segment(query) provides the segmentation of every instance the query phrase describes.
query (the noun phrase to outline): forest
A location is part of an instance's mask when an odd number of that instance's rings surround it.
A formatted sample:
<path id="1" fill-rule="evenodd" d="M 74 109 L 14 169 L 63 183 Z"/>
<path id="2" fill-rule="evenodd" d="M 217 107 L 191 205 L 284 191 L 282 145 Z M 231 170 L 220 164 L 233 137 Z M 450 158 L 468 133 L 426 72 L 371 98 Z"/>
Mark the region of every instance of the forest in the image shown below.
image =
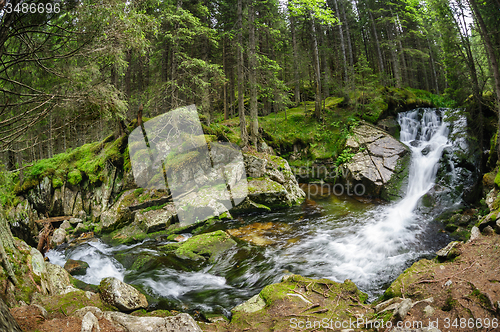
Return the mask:
<path id="1" fill-rule="evenodd" d="M 342 97 L 350 112 L 359 118 L 376 120 L 383 109 L 379 103 L 384 88 L 408 88 L 428 91 L 446 101 L 445 105 L 462 106 L 468 102 L 475 105 L 472 114 L 491 117 L 498 112 L 500 81 L 498 62 L 500 51 L 499 15 L 500 7 L 498 0 L 358 1 L 339 0 L 247 1 L 101 1 L 36 2 L 37 8 L 28 1 L 11 0 L 2 4 L 0 34 L 0 156 L 7 169 L 14 170 L 96 140 L 100 140 L 132 121 L 143 104 L 144 116 L 150 118 L 180 106 L 196 104 L 206 124 L 237 118 L 240 124 L 242 143 L 255 145 L 259 136 L 259 117 L 281 112 L 314 101 L 314 118 L 321 121 L 328 97 Z"/>
<path id="2" fill-rule="evenodd" d="M 0 0 L 0 329 L 8 331 L 107 331 L 245 331 L 336 330 L 345 322 L 365 318 L 362 331 L 381 331 L 372 324 L 388 324 L 447 321 L 454 332 L 466 320 L 469 328 L 497 330 L 500 310 L 499 249 L 500 245 L 500 0 L 36 0 Z"/>

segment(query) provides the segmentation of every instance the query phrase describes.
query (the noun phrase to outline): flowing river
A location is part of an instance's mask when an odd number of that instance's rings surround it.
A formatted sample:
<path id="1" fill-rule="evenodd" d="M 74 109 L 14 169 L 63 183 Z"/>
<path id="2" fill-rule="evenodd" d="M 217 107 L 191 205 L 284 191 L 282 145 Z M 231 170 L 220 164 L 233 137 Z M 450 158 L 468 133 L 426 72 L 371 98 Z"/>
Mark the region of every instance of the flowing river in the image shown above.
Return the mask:
<path id="1" fill-rule="evenodd" d="M 185 270 L 180 266 L 172 266 L 156 248 L 167 243 L 149 240 L 133 245 L 112 247 L 98 240 L 61 251 L 50 250 L 47 255 L 52 262 L 62 266 L 68 258 L 86 261 L 90 265 L 87 274 L 78 278 L 88 283 L 98 284 L 102 278 L 112 276 L 129 283 L 138 285 L 154 299 L 153 304 L 156 308 L 194 310 L 229 315 L 231 308 L 258 293 L 264 286 L 280 281 L 285 273 L 294 273 L 316 278 L 324 277 L 341 282 L 349 278 L 373 300 L 406 268 L 415 261 L 424 257 L 431 257 L 451 239 L 440 231 L 440 224 L 434 221 L 433 217 L 419 212 L 417 208 L 420 198 L 433 186 L 443 149 L 449 146 L 449 125 L 444 120 L 444 112 L 429 109 L 422 112 L 417 110 L 399 114 L 398 121 L 401 127 L 400 140 L 412 150 L 412 156 L 406 195 L 401 201 L 390 204 L 363 203 L 349 196 L 315 196 L 301 206 L 270 213 L 257 213 L 241 216 L 234 220 L 219 223 L 214 229 L 235 229 L 242 227 L 250 233 L 237 246 L 223 254 L 216 263 L 194 272 Z M 141 255 L 154 258 L 153 268 L 144 271 L 124 268 L 126 257 Z"/>

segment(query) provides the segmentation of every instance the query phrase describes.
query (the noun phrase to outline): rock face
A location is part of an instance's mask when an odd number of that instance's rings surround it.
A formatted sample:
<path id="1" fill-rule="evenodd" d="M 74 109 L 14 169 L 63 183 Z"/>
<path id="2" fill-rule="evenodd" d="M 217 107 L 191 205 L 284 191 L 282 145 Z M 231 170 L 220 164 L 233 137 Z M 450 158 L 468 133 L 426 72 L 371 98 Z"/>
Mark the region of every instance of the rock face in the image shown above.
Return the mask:
<path id="1" fill-rule="evenodd" d="M 101 280 L 100 286 L 100 296 L 103 301 L 114 306 L 120 310 L 125 312 L 129 312 L 134 310 L 147 308 L 148 304 L 146 297 L 133 287 L 116 279 L 116 278 L 109 277 Z"/>
<path id="2" fill-rule="evenodd" d="M 356 154 L 352 158 L 346 165 L 348 171 L 347 182 L 364 185 L 364 194 L 380 197 L 386 200 L 393 200 L 403 197 L 404 184 L 409 167 L 410 157 L 410 151 L 406 146 L 385 132 L 377 128 L 367 124 L 363 124 L 353 130 L 353 135 L 349 137 L 346 143 L 346 147 Z M 357 192 L 362 191 L 359 188 Z"/>

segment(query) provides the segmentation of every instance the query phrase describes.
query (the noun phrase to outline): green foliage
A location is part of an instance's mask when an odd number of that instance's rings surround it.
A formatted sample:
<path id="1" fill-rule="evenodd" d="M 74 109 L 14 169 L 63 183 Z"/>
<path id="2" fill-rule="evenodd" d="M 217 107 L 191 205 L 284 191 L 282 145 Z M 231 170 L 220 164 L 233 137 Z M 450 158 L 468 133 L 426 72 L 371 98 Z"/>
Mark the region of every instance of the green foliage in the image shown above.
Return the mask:
<path id="1" fill-rule="evenodd" d="M 348 149 L 344 149 L 341 154 L 337 157 L 336 161 L 336 165 L 339 166 L 341 165 L 349 162 L 355 154 L 356 153 L 352 152 L 350 148 L 346 148 Z"/>
<path id="2" fill-rule="evenodd" d="M 15 185 L 17 178 L 17 173 L 13 173 L 6 170 L 5 166 L 0 162 L 0 206 L 8 206 L 12 205 L 15 200 L 16 196 L 14 191 Z"/>

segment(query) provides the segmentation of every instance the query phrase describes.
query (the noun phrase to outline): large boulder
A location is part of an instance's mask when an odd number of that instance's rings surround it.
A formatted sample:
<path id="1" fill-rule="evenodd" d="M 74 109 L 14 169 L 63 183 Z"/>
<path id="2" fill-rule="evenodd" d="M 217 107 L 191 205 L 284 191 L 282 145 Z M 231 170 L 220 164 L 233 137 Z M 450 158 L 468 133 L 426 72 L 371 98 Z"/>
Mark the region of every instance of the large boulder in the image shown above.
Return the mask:
<path id="1" fill-rule="evenodd" d="M 389 201 L 398 199 L 403 196 L 405 187 L 404 184 L 408 174 L 410 158 L 411 154 L 409 148 L 382 130 L 368 124 L 363 124 L 354 129 L 352 135 L 347 139 L 346 148 L 355 153 L 351 160 L 344 166 L 348 169 L 347 181 L 355 185 L 361 184 L 364 190 L 358 189 L 357 193 L 363 191 L 365 195 L 370 195 L 382 198 Z"/>
<path id="2" fill-rule="evenodd" d="M 109 277 L 101 280 L 99 288 L 100 288 L 100 296 L 103 301 L 116 307 L 121 311 L 128 312 L 140 309 L 144 309 L 148 307 L 148 303 L 146 297 L 133 287 L 113 277 Z"/>

